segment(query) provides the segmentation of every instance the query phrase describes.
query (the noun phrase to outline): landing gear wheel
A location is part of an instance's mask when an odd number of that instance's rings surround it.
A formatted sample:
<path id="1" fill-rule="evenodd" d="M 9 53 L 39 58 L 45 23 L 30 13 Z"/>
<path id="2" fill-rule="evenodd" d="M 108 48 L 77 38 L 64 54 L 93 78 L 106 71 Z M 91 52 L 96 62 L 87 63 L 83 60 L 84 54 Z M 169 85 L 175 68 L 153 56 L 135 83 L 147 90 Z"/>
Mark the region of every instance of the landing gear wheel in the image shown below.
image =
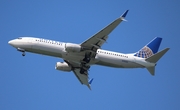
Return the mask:
<path id="1" fill-rule="evenodd" d="M 86 59 L 87 64 L 88 63 L 90 62 L 90 58 L 88 56 Z"/>
<path id="2" fill-rule="evenodd" d="M 91 59 L 89 55 L 87 54 L 85 54 L 85 58 L 82 60 L 85 61 L 87 63 L 89 63 Z"/>
<path id="3" fill-rule="evenodd" d="M 25 53 L 23 51 L 22 56 L 25 56 Z"/>

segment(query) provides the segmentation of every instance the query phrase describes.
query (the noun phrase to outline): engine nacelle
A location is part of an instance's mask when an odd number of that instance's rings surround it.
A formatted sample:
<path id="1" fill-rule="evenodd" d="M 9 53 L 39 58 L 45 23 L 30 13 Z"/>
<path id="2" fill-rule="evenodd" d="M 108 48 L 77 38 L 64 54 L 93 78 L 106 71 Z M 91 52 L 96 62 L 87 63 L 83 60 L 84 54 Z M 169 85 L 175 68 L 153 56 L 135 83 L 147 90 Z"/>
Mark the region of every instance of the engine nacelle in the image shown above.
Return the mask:
<path id="1" fill-rule="evenodd" d="M 80 45 L 71 43 L 66 43 L 66 51 L 69 52 L 80 52 L 82 48 Z"/>
<path id="2" fill-rule="evenodd" d="M 57 62 L 55 66 L 55 69 L 58 70 L 70 72 L 72 69 L 72 67 L 65 62 Z"/>

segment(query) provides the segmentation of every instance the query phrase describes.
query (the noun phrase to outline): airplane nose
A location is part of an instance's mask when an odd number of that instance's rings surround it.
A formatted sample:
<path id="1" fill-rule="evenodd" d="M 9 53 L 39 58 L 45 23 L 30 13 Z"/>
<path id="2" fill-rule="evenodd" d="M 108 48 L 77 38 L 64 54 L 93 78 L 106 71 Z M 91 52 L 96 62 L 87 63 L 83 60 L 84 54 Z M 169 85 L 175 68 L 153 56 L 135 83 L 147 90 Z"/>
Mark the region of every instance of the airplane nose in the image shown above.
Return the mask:
<path id="1" fill-rule="evenodd" d="M 15 45 L 16 47 L 16 43 L 15 40 L 11 40 L 7 43 L 10 45 L 14 47 Z"/>
<path id="2" fill-rule="evenodd" d="M 12 45 L 12 40 L 11 40 L 7 43 L 10 45 Z"/>
<path id="3" fill-rule="evenodd" d="M 20 47 L 24 46 L 24 42 L 21 41 L 16 39 L 15 39 L 8 41 L 8 44 L 16 48 L 20 48 Z"/>

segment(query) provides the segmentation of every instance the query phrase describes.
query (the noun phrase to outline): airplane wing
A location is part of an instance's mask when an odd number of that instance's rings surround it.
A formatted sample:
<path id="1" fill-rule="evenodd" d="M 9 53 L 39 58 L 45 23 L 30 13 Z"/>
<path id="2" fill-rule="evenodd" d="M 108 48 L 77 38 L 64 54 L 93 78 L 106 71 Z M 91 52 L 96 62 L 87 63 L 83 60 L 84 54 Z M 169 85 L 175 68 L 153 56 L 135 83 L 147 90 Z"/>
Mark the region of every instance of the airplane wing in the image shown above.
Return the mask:
<path id="1" fill-rule="evenodd" d="M 122 17 L 120 17 L 111 23 L 103 29 L 91 37 L 87 40 L 82 43 L 81 46 L 86 47 L 84 48 L 91 49 L 93 51 L 95 51 L 100 48 L 101 48 L 101 47 L 107 39 L 109 34 L 123 21 L 126 21 L 125 18 L 129 10 L 125 11 L 121 16 Z"/>
<path id="2" fill-rule="evenodd" d="M 77 77 L 81 84 L 87 85 L 89 89 L 91 89 L 90 86 L 89 81 L 88 83 L 89 78 L 88 77 L 88 73 L 86 74 L 82 74 L 80 73 L 80 69 L 76 68 L 73 70 L 73 71 L 76 77 Z"/>
<path id="3" fill-rule="evenodd" d="M 81 65 L 75 62 L 65 60 L 65 62 L 72 66 L 73 67 L 73 71 L 75 75 L 80 82 L 80 83 L 85 85 L 89 87 L 88 88 L 91 90 L 90 84 L 91 84 L 93 79 L 90 79 L 89 81 L 88 72 L 86 69 L 85 74 L 81 74 L 80 71 L 82 67 L 81 66 Z"/>
<path id="4" fill-rule="evenodd" d="M 121 17 L 120 17 L 111 23 L 103 29 L 93 36 L 88 39 L 89 40 L 84 41 L 81 45 L 82 47 L 88 50 L 93 51 L 93 55 L 97 50 L 97 49 L 101 48 L 101 47 L 107 39 L 109 34 L 123 21 L 125 21 L 125 18 L 128 12 L 128 10 L 124 12 Z M 77 78 L 80 82 L 82 84 L 87 85 L 89 89 L 91 89 L 90 84 L 92 83 L 93 79 L 91 79 L 89 80 L 88 74 L 88 70 L 90 67 L 90 66 L 86 68 L 85 64 L 89 63 L 87 62 L 78 62 L 80 63 L 76 62 L 70 61 L 65 60 L 65 62 L 72 66 L 73 70 L 74 73 Z M 91 52 L 87 54 L 86 52 L 85 57 L 86 59 L 86 56 L 91 58 L 92 56 L 91 57 Z M 83 69 L 83 75 L 82 73 L 81 69 L 82 71 Z M 85 67 L 86 69 L 83 68 Z M 83 61 L 85 61 L 84 59 Z"/>

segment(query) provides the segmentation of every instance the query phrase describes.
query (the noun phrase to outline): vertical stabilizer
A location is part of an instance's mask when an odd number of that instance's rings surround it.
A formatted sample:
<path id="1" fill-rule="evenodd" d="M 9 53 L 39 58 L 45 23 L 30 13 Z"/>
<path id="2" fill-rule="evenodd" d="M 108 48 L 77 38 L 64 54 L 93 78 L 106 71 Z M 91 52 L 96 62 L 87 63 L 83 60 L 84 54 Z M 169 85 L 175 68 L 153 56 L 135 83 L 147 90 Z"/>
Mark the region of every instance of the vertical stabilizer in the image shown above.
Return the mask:
<path id="1" fill-rule="evenodd" d="M 157 37 L 155 38 L 141 49 L 133 55 L 135 56 L 143 58 L 148 58 L 153 55 L 157 53 L 162 40 L 162 39 L 163 38 Z"/>

